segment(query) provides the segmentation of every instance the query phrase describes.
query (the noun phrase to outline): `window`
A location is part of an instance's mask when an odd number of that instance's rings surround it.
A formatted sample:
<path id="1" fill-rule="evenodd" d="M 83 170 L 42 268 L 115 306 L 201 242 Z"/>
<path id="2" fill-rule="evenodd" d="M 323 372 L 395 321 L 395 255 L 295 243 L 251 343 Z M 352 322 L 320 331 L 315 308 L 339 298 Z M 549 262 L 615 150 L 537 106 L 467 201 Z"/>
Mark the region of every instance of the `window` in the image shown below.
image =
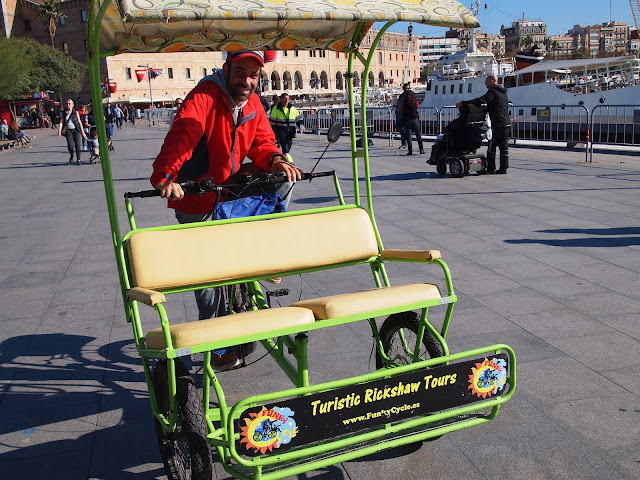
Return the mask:
<path id="1" fill-rule="evenodd" d="M 299 56 L 299 52 L 300 51 L 296 50 L 294 52 L 294 57 L 298 57 Z"/>
<path id="2" fill-rule="evenodd" d="M 131 73 L 131 68 L 125 68 L 125 77 L 128 81 L 129 80 L 132 78 Z"/>
<path id="3" fill-rule="evenodd" d="M 81 13 L 81 18 L 82 22 L 87 22 L 87 12 L 86 10 L 82 10 Z"/>
<path id="4" fill-rule="evenodd" d="M 68 44 L 67 42 L 63 42 L 63 46 L 62 47 L 63 53 L 68 54 L 69 52 Z"/>
<path id="5" fill-rule="evenodd" d="M 438 93 L 439 87 L 437 84 L 434 88 L 434 94 L 437 95 Z"/>
<path id="6" fill-rule="evenodd" d="M 202 74 L 203 78 L 207 76 L 207 73 L 206 68 L 203 68 L 202 70 Z"/>
<path id="7" fill-rule="evenodd" d="M 191 78 L 191 72 L 190 68 L 186 68 L 185 71 L 186 78 L 189 79 Z"/>
<path id="8" fill-rule="evenodd" d="M 468 93 L 472 93 L 472 83 L 469 83 L 468 86 Z"/>
<path id="9" fill-rule="evenodd" d="M 453 94 L 454 93 L 454 89 L 455 85 L 452 83 L 450 87 L 450 94 Z"/>
<path id="10" fill-rule="evenodd" d="M 336 58 L 340 58 L 340 52 L 336 52 Z M 381 54 L 379 54 L 380 56 L 380 60 L 381 58 Z"/>
<path id="11" fill-rule="evenodd" d="M 383 61 L 383 54 L 380 52 L 378 52 L 378 62 L 381 64 Z"/>
<path id="12" fill-rule="evenodd" d="M 463 92 L 463 86 L 462 82 L 459 86 L 459 94 L 462 94 Z"/>
<path id="13" fill-rule="evenodd" d="M 65 18 L 64 16 L 59 19 L 61 27 L 62 25 L 63 27 L 66 23 L 66 16 Z"/>
<path id="14" fill-rule="evenodd" d="M 173 79 L 173 70 L 170 66 L 167 70 L 168 72 L 168 77 L 169 79 Z"/>
<path id="15" fill-rule="evenodd" d="M 32 29 L 31 25 L 31 21 L 27 19 L 28 20 L 24 20 L 24 31 L 27 32 L 31 31 Z"/>

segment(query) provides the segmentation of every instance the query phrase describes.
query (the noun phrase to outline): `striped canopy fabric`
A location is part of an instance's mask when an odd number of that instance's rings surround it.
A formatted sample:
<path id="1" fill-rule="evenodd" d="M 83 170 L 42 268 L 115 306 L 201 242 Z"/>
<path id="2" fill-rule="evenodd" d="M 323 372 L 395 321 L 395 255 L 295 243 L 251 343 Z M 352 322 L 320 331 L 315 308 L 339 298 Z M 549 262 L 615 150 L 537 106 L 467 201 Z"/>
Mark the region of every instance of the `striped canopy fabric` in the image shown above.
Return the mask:
<path id="1" fill-rule="evenodd" d="M 469 10 L 454 0 L 183 0 L 105 0 L 110 2 L 102 20 L 101 41 L 103 48 L 118 52 L 151 52 L 265 50 L 317 49 L 343 51 L 354 42 L 359 43 L 374 22 L 412 22 L 440 26 L 470 28 L 480 26 Z M 100 7 L 100 0 L 96 0 L 94 12 Z"/>

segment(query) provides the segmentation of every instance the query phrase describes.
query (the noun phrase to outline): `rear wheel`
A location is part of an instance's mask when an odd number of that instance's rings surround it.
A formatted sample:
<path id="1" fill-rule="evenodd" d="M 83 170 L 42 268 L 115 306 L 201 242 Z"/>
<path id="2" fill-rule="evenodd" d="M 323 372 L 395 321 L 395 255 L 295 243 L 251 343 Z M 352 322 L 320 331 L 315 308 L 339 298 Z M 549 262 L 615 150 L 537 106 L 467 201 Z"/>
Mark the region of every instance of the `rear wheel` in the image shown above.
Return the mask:
<path id="1" fill-rule="evenodd" d="M 413 351 L 416 345 L 419 322 L 419 315 L 413 311 L 409 311 L 390 315 L 384 322 L 380 330 L 380 336 L 384 352 L 395 364 L 404 365 L 412 363 L 412 357 Z M 422 360 L 443 356 L 442 347 L 430 331 L 425 330 L 419 352 L 419 359 Z M 376 365 L 378 369 L 382 368 L 386 365 L 378 353 L 376 360 Z"/>
<path id="2" fill-rule="evenodd" d="M 251 297 L 248 290 L 247 284 L 243 283 L 242 284 L 230 285 L 226 287 L 227 291 L 227 296 L 232 299 L 232 308 L 235 313 L 247 312 L 252 310 L 251 301 Z M 241 354 L 243 358 L 254 352 L 256 348 L 256 342 L 249 342 L 241 346 Z"/>
<path id="3" fill-rule="evenodd" d="M 177 378 L 176 409 L 177 426 L 174 432 L 167 434 L 163 432 L 159 422 L 155 420 L 156 432 L 161 455 L 167 476 L 169 480 L 211 480 L 213 476 L 211 451 L 205 439 L 208 432 L 202 407 L 202 400 L 192 378 L 183 363 L 179 360 L 175 360 L 176 380 Z M 167 361 L 163 360 L 157 363 L 153 375 L 153 385 L 155 390 L 158 407 L 161 413 L 168 419 L 170 410 Z"/>
<path id="4" fill-rule="evenodd" d="M 437 159 L 436 168 L 437 173 L 441 176 L 444 176 L 446 173 L 447 165 L 445 159 L 442 157 Z"/>
<path id="5" fill-rule="evenodd" d="M 451 176 L 455 178 L 459 178 L 463 177 L 465 172 L 464 168 L 464 164 L 462 160 L 457 158 L 451 161 L 449 169 L 450 169 Z"/>

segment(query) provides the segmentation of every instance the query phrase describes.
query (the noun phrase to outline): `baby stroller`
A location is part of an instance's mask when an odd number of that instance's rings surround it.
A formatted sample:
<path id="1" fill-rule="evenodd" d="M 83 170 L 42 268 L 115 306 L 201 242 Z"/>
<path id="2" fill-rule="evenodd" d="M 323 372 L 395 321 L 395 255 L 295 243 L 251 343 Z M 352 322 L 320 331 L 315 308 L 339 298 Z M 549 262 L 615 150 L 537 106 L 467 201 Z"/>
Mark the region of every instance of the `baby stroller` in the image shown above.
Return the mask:
<path id="1" fill-rule="evenodd" d="M 481 146 L 483 140 L 487 138 L 488 127 L 485 122 L 485 109 L 471 104 L 464 104 L 460 109 L 460 116 L 454 120 L 444 129 L 444 133 L 438 136 L 432 148 L 431 154 L 427 163 L 436 166 L 437 173 L 442 176 L 446 174 L 448 164 L 451 177 L 460 178 L 472 172 L 485 173 L 487 169 L 487 161 L 485 155 L 475 153 Z"/>
<path id="2" fill-rule="evenodd" d="M 89 163 L 94 164 L 100 159 L 99 146 L 99 141 L 96 132 L 97 131 L 96 126 L 91 126 L 89 132 L 89 137 L 87 140 L 88 146 L 90 153 Z M 114 150 L 111 138 L 110 130 L 114 127 L 111 126 L 111 128 L 107 127 L 106 131 L 108 150 L 113 151 Z"/>

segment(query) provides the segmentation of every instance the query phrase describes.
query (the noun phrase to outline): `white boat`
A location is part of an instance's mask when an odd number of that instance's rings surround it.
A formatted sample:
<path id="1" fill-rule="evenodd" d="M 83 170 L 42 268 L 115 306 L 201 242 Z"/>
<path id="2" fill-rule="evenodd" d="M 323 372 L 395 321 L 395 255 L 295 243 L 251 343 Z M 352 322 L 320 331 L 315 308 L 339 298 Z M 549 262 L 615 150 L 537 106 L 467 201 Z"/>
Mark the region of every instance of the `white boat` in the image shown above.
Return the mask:
<path id="1" fill-rule="evenodd" d="M 486 92 L 485 79 L 487 75 L 495 74 L 508 90 L 508 98 L 513 105 L 534 106 L 567 105 L 583 105 L 590 111 L 597 105 L 640 105 L 640 83 L 639 79 L 640 63 L 634 56 L 626 56 L 597 59 L 563 60 L 545 60 L 520 70 L 513 71 L 509 69 L 508 65 L 497 61 L 492 53 L 460 51 L 452 55 L 443 56 L 437 62 L 438 73 L 428 79 L 427 90 L 421 107 L 434 107 L 439 108 L 455 105 L 458 101 L 476 98 Z M 471 74 L 455 76 L 448 73 L 457 69 L 471 70 Z"/>

